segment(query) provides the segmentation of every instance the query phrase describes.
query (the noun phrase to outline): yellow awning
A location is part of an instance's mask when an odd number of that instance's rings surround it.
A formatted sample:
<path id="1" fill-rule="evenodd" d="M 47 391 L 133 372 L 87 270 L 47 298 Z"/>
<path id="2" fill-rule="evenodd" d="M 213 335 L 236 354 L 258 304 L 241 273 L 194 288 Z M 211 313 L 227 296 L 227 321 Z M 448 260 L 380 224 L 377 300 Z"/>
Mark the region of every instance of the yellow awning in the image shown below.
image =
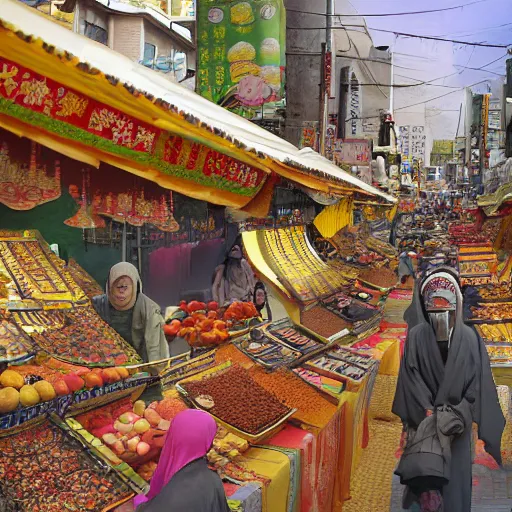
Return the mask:
<path id="1" fill-rule="evenodd" d="M 162 75 L 137 64 L 100 44 L 73 33 L 41 16 L 37 11 L 12 0 L 3 0 L 0 16 L 0 126 L 91 165 L 105 162 L 192 197 L 238 208 L 249 207 L 264 187 L 267 175 L 274 173 L 300 184 L 323 192 L 347 195 L 355 192 L 375 197 L 393 204 L 396 200 L 347 173 L 310 149 L 301 150 L 246 120 L 169 81 Z M 256 201 L 261 212 L 261 201 Z"/>

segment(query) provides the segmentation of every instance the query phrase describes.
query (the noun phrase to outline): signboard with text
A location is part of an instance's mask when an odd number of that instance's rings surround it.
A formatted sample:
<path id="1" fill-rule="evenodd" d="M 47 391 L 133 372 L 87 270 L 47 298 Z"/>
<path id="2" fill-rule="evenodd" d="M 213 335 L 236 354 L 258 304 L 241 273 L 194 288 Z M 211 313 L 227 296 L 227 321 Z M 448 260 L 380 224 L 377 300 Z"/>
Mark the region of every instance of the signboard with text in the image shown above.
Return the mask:
<path id="1" fill-rule="evenodd" d="M 286 15 L 283 0 L 264 0 L 242 1 L 220 0 L 203 0 L 197 3 L 197 47 L 198 59 L 197 92 L 204 97 L 244 117 L 251 119 L 261 111 L 262 105 L 277 102 L 283 98 L 284 90 Z"/>

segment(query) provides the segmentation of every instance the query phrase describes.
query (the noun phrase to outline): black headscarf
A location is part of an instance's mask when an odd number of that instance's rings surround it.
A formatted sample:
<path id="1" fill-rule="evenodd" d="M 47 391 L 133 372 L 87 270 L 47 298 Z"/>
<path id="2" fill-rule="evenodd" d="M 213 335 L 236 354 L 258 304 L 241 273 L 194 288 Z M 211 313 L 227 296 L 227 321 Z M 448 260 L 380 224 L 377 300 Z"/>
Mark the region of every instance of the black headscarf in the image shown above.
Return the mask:
<path id="1" fill-rule="evenodd" d="M 436 269 L 424 278 L 416 293 L 418 302 L 413 309 L 419 322 L 409 331 L 401 364 L 393 408 L 393 413 L 400 417 L 404 423 L 416 428 L 426 416 L 426 411 L 442 405 L 458 405 L 464 397 L 472 406 L 473 421 L 479 425 L 479 438 L 486 444 L 486 450 L 501 465 L 501 438 L 506 421 L 501 410 L 486 348 L 479 336 L 463 322 L 463 301 L 461 291 L 453 269 L 443 267 Z M 446 366 L 443 362 L 434 331 L 425 312 L 421 291 L 426 281 L 433 276 L 449 276 L 456 285 L 457 302 L 455 322 L 451 338 Z"/>
<path id="2" fill-rule="evenodd" d="M 253 297 L 253 302 L 260 316 L 261 316 L 263 310 L 266 306 L 267 312 L 268 320 L 272 320 L 272 315 L 269 302 L 268 301 L 268 297 L 265 286 L 260 280 L 255 285 Z M 256 301 L 256 295 L 258 290 L 262 290 L 264 292 L 265 300 L 264 304 L 258 305 Z"/>

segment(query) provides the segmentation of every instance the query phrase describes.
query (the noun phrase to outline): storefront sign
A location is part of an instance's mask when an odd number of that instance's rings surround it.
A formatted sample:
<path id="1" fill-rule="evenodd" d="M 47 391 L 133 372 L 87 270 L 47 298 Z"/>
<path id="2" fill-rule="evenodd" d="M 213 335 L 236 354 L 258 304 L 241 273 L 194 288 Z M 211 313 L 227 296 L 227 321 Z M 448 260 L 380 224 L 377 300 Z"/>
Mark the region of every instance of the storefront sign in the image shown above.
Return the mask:
<path id="1" fill-rule="evenodd" d="M 44 76 L 17 65 L 0 57 L 0 103 L 0 112 L 30 125 L 65 138 L 126 158 L 168 175 L 202 185 L 250 197 L 254 195 L 263 184 L 266 174 L 262 171 L 219 153 L 203 145 L 178 136 L 174 136 L 74 90 L 68 88 Z"/>
<path id="2" fill-rule="evenodd" d="M 399 126 L 399 134 L 400 150 L 403 156 L 408 157 L 410 154 L 410 126 Z"/>
<path id="3" fill-rule="evenodd" d="M 350 117 L 351 135 L 357 135 L 358 128 L 360 115 L 360 91 L 359 82 L 354 73 L 351 78 L 350 89 Z"/>
<path id="4" fill-rule="evenodd" d="M 285 32 L 286 17 L 283 0 L 272 0 L 252 2 L 243 1 L 219 0 L 214 3 L 210 1 L 202 1 L 197 3 L 197 35 L 198 69 L 197 92 L 206 98 L 247 118 L 251 118 L 260 111 L 263 104 L 274 102 L 283 98 L 285 61 Z"/>
<path id="5" fill-rule="evenodd" d="M 349 140 L 351 139 L 342 141 L 340 149 L 337 152 L 336 158 L 340 163 L 352 165 L 364 165 L 370 161 L 370 144 L 368 140 L 360 139 Z"/>
<path id="6" fill-rule="evenodd" d="M 318 151 L 318 121 L 304 121 L 302 124 L 302 128 L 301 139 L 299 145 L 299 149 L 306 148 L 311 148 Z"/>
<path id="7" fill-rule="evenodd" d="M 488 127 L 489 129 L 500 130 L 501 128 L 501 110 L 491 110 L 488 114 Z"/>
<path id="8" fill-rule="evenodd" d="M 413 159 L 415 158 L 424 160 L 425 156 L 426 139 L 425 130 L 424 126 L 411 126 L 411 134 L 410 155 Z"/>

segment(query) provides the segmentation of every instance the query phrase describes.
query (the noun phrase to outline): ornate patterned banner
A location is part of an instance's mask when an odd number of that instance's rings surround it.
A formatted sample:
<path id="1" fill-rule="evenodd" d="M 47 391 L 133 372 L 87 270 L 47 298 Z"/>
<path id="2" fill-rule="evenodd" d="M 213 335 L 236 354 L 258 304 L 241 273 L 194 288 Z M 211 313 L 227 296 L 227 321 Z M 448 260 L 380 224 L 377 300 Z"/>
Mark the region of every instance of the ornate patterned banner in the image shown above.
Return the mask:
<path id="1" fill-rule="evenodd" d="M 61 196 L 60 171 L 59 161 L 55 161 L 54 176 L 49 176 L 45 167 L 38 165 L 36 155 L 36 143 L 32 142 L 30 162 L 29 167 L 12 160 L 9 154 L 9 148 L 5 142 L 0 145 L 0 202 L 15 210 L 29 210 L 37 206 L 56 199 Z"/>
<path id="2" fill-rule="evenodd" d="M 205 186 L 228 191 L 240 195 L 252 197 L 261 187 L 266 176 L 265 172 L 219 153 L 203 145 L 169 134 L 78 92 L 70 89 L 48 78 L 0 57 L 0 112 L 34 126 L 103 151 L 122 156 L 138 163 L 147 165 L 165 174 L 190 181 Z"/>

